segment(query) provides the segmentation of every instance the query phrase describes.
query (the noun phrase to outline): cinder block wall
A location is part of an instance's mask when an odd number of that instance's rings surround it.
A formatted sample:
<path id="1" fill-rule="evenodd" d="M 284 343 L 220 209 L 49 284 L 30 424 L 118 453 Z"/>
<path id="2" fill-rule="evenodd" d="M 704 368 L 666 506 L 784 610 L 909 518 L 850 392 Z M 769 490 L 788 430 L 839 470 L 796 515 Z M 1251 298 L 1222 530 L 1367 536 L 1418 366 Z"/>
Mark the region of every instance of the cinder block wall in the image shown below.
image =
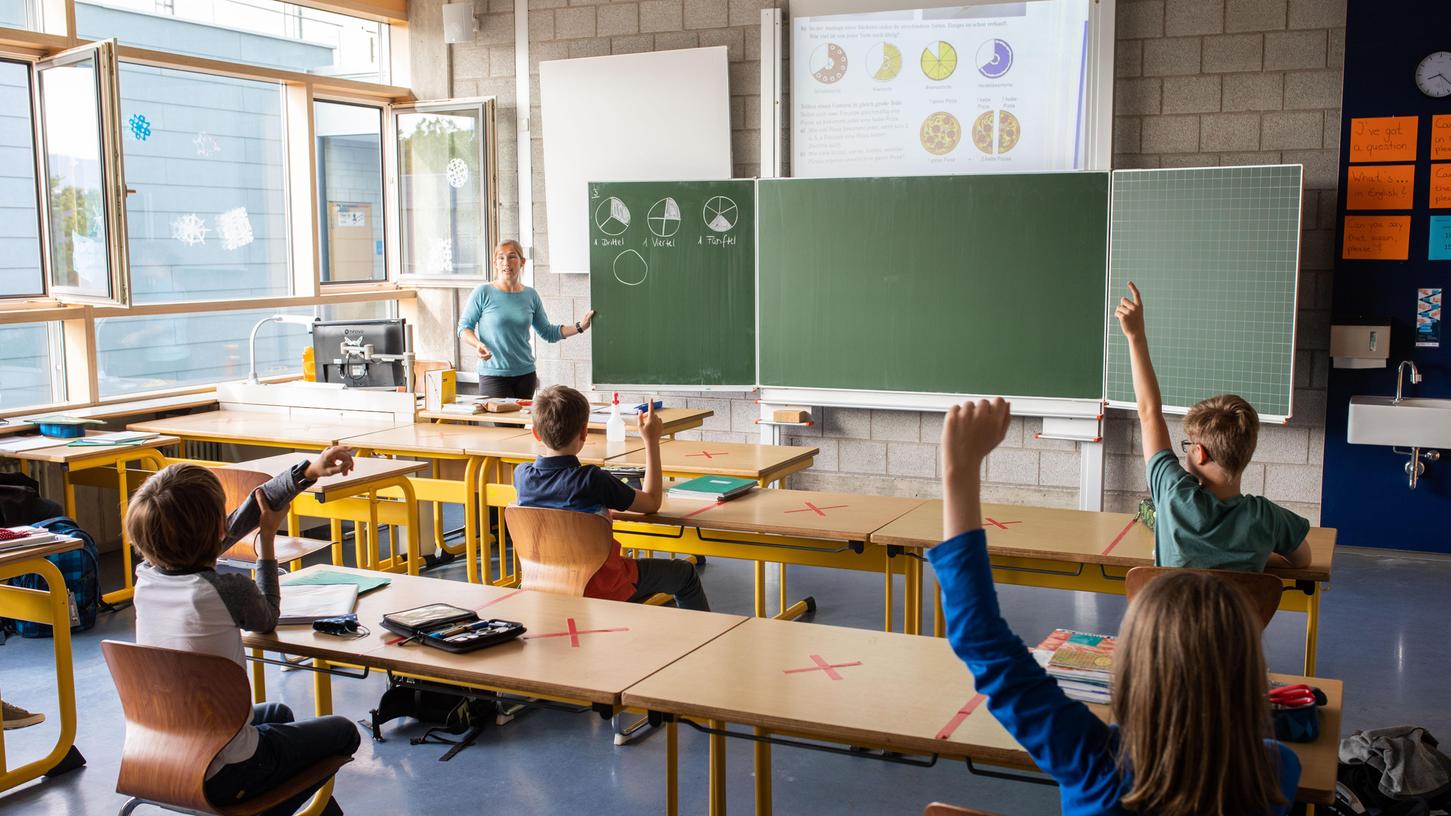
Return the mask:
<path id="1" fill-rule="evenodd" d="M 1340 98 L 1345 16 L 1345 0 L 1118 0 L 1114 140 L 1114 167 L 1174 167 L 1292 162 L 1306 165 L 1294 422 L 1288 427 L 1264 427 L 1258 452 L 1245 477 L 1245 490 L 1267 496 L 1319 521 Z M 541 60 L 718 45 L 729 48 L 733 150 L 736 176 L 751 177 L 759 170 L 759 9 L 775 5 L 769 0 L 530 0 L 528 21 L 533 123 L 534 282 L 556 322 L 578 319 L 589 308 L 586 276 L 552 274 L 547 251 L 542 140 L 548 136 L 538 108 L 538 65 Z M 822 448 L 814 468 L 792 479 L 794 487 L 937 496 L 940 414 L 817 408 L 817 425 L 791 439 Z M 493 95 L 499 100 L 502 225 L 507 235 L 518 229 L 514 0 L 476 0 L 482 27 L 474 43 L 454 46 L 451 75 L 441 43 L 415 43 L 413 50 L 414 88 L 422 95 L 473 95 Z M 1079 466 L 1078 444 L 1035 439 L 1041 420 L 1017 419 L 1003 446 L 987 463 L 985 493 L 991 501 L 1071 507 L 1076 501 Z M 1107 509 L 1130 510 L 1145 492 L 1136 418 L 1112 411 L 1105 427 Z M 708 441 L 755 441 L 757 408 L 746 394 L 666 394 L 668 400 L 716 411 L 698 435 Z M 554 346 L 540 344 L 540 380 L 590 388 L 589 334 Z M 413 0 L 409 10 L 415 42 L 438 30 L 439 0 Z M 455 305 L 448 296 L 425 296 L 426 312 L 448 320 Z"/>

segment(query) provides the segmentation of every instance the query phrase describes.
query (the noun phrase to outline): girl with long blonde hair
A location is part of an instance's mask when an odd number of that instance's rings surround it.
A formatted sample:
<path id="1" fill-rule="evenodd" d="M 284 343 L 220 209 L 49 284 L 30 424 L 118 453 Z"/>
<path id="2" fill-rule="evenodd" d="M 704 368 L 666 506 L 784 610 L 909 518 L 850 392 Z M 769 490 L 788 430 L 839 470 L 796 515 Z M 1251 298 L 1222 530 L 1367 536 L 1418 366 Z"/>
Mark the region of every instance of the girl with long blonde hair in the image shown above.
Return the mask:
<path id="1" fill-rule="evenodd" d="M 1106 724 L 1085 704 L 1069 699 L 1012 632 L 999 611 L 982 525 L 979 481 L 983 459 L 1004 438 L 1011 413 L 1002 399 L 954 406 L 945 417 L 942 440 L 945 541 L 928 553 L 943 594 L 950 643 L 971 672 L 993 715 L 1060 786 L 1063 815 L 1136 814 L 1159 816 L 1264 816 L 1288 813 L 1298 784 L 1301 765 L 1291 749 L 1273 740 L 1260 628 L 1248 600 L 1237 586 L 1203 574 L 1183 573 L 1161 577 L 1147 586 L 1128 607 L 1115 656 L 1112 708 L 1115 724 Z"/>

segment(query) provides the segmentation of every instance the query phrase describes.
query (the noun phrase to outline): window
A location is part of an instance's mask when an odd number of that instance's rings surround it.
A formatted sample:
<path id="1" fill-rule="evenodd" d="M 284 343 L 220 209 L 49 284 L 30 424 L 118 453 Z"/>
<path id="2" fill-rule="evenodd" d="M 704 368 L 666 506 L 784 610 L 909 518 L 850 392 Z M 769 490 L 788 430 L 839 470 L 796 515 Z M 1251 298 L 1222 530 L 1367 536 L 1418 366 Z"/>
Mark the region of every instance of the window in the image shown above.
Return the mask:
<path id="1" fill-rule="evenodd" d="M 490 266 L 495 214 L 493 203 L 492 165 L 487 161 L 493 136 L 493 108 L 491 100 L 483 103 L 406 109 L 396 113 L 402 276 L 451 279 L 487 276 Z"/>
<path id="2" fill-rule="evenodd" d="M 387 83 L 389 25 L 272 0 L 94 0 L 76 3 L 76 25 L 81 38 L 116 38 L 124 43 L 154 49 L 295 71 Z"/>
<path id="3" fill-rule="evenodd" d="M 391 319 L 397 317 L 397 301 L 370 301 L 366 302 L 343 304 L 329 304 L 318 308 L 318 316 L 323 321 Z"/>
<path id="4" fill-rule="evenodd" d="M 318 101 L 314 105 L 320 234 L 321 282 L 381 281 L 386 279 L 384 260 L 384 215 L 382 181 L 382 110 L 375 107 Z"/>
<path id="5" fill-rule="evenodd" d="M 119 68 L 126 183 L 132 192 L 127 199 L 131 283 L 135 303 L 225 301 L 291 294 L 284 157 L 283 88 L 278 84 L 125 63 Z"/>
<path id="6" fill-rule="evenodd" d="M 0 0 L 0 27 L 35 30 L 40 28 L 36 13 L 37 5 L 30 0 Z"/>
<path id="7" fill-rule="evenodd" d="M 0 412 L 63 401 L 63 394 L 56 393 L 56 385 L 63 382 L 63 372 L 58 368 L 61 357 L 59 344 L 60 332 L 59 324 L 42 323 L 0 324 Z"/>
<path id="8" fill-rule="evenodd" d="M 258 321 L 280 311 L 273 309 L 191 314 L 104 318 L 95 321 L 100 396 L 106 397 L 247 378 L 249 371 L 249 336 Z M 306 327 L 272 322 L 258 332 L 256 347 L 258 376 L 265 377 L 300 372 L 303 349 L 310 343 Z M 313 308 L 279 310 L 291 314 L 312 314 Z"/>
<path id="9" fill-rule="evenodd" d="M 41 265 L 39 221 L 29 68 L 23 63 L 0 61 L 0 296 L 38 296 L 45 293 Z"/>

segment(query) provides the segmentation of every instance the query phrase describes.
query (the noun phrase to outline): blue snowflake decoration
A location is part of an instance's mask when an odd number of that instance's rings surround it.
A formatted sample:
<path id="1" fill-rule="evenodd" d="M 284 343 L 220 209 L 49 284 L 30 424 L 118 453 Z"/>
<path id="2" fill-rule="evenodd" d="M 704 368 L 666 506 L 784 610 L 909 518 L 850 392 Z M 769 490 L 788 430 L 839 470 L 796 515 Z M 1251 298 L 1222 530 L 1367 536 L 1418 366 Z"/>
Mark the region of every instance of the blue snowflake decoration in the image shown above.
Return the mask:
<path id="1" fill-rule="evenodd" d="M 134 114 L 128 121 L 128 127 L 131 134 L 137 141 L 146 141 L 152 133 L 151 123 L 144 115 L 138 114 Z"/>

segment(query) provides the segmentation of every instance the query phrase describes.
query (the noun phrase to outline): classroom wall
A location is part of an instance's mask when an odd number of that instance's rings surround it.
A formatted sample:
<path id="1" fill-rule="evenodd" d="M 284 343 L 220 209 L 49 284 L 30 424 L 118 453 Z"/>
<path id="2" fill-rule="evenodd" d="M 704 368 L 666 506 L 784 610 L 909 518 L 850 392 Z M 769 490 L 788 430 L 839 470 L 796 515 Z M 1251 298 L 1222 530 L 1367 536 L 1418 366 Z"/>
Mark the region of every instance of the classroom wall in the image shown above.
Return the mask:
<path id="1" fill-rule="evenodd" d="M 1303 162 L 1306 182 L 1295 414 L 1291 427 L 1264 428 L 1256 461 L 1245 475 L 1245 490 L 1268 496 L 1319 522 L 1320 500 L 1339 111 L 1345 0 L 1118 0 L 1114 166 L 1156 167 Z M 769 0 L 651 0 L 600 3 L 577 0 L 530 0 L 528 21 L 533 115 L 538 118 L 537 63 L 548 59 L 723 44 L 729 47 L 735 175 L 748 177 L 758 171 L 759 9 L 775 5 Z M 822 448 L 813 469 L 792 479 L 793 487 L 937 496 L 940 414 L 818 408 L 816 426 L 791 439 Z M 433 93 L 442 93 L 498 95 L 501 106 L 501 175 L 517 169 L 512 135 L 514 92 L 514 0 L 476 0 L 482 28 L 474 43 L 454 47 L 452 71 L 443 70 L 445 45 L 414 45 L 413 76 Z M 1055 506 L 1074 506 L 1080 475 L 1077 443 L 1034 439 L 1042 421 L 1022 418 L 988 462 L 984 491 L 989 500 Z M 588 278 L 550 273 L 545 243 L 542 141 L 548 125 L 533 129 L 534 281 L 556 322 L 578 319 L 588 308 Z M 1112 412 L 1106 426 L 1106 508 L 1128 510 L 1145 494 L 1136 423 L 1127 413 Z M 667 399 L 716 411 L 699 434 L 707 440 L 756 441 L 757 406 L 744 395 L 667 395 Z M 590 387 L 588 336 L 540 348 L 540 380 Z M 439 26 L 439 0 L 410 2 L 410 29 L 420 41 Z M 467 292 L 421 299 L 430 314 L 449 318 Z M 465 367 L 474 364 L 472 351 L 459 357 Z M 504 225 L 519 223 L 506 206 Z"/>
<path id="2" fill-rule="evenodd" d="M 1429 217 L 1449 213 L 1428 210 L 1431 115 L 1451 113 L 1451 100 L 1424 97 L 1411 80 L 1417 62 L 1428 53 L 1444 49 L 1444 33 L 1451 24 L 1451 7 L 1439 0 L 1403 3 L 1400 14 L 1386 15 L 1381 3 L 1351 0 L 1343 122 L 1335 122 L 1347 139 L 1352 117 L 1416 116 L 1420 122 L 1408 261 L 1337 261 L 1334 312 L 1336 322 L 1355 323 L 1370 319 L 1391 324 L 1389 368 L 1360 370 L 1332 369 L 1330 377 L 1324 496 L 1326 523 L 1338 527 L 1340 544 L 1451 553 L 1451 537 L 1445 526 L 1451 515 L 1451 452 L 1443 451 L 1443 460 L 1429 464 L 1415 492 L 1409 489 L 1403 467 L 1409 458 L 1383 446 L 1350 445 L 1346 441 L 1349 400 L 1353 394 L 1394 394 L 1397 364 L 1402 360 L 1414 361 L 1425 379 L 1420 385 L 1405 384 L 1406 396 L 1451 398 L 1451 337 L 1443 336 L 1440 348 L 1416 347 L 1413 338 L 1416 288 L 1451 288 L 1451 267 L 1444 261 L 1427 261 Z"/>

